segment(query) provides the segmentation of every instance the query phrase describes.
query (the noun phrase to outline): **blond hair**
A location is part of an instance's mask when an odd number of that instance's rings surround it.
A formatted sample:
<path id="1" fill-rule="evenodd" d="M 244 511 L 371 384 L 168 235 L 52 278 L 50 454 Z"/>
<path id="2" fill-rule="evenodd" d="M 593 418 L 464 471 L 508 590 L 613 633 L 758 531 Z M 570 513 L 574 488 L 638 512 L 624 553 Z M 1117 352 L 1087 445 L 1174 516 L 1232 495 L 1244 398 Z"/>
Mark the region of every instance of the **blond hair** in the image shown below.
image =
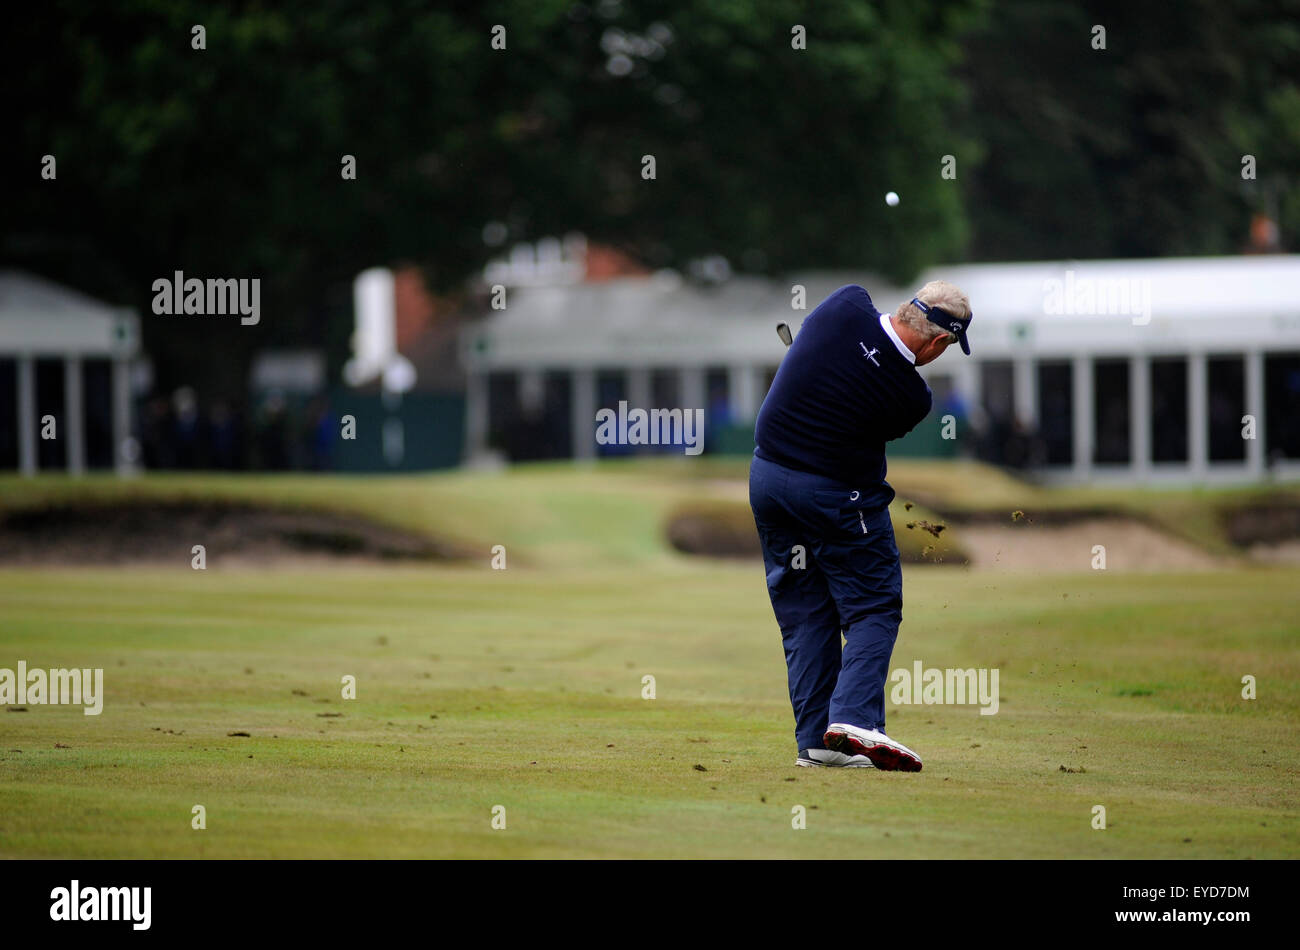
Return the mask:
<path id="1" fill-rule="evenodd" d="M 968 296 L 951 283 L 940 280 L 927 282 L 916 294 L 914 298 L 931 307 L 937 307 L 956 317 L 964 319 L 970 315 L 971 310 Z M 929 321 L 924 313 L 909 301 L 899 305 L 894 313 L 899 321 L 920 335 L 924 341 L 949 333 L 945 328 Z"/>

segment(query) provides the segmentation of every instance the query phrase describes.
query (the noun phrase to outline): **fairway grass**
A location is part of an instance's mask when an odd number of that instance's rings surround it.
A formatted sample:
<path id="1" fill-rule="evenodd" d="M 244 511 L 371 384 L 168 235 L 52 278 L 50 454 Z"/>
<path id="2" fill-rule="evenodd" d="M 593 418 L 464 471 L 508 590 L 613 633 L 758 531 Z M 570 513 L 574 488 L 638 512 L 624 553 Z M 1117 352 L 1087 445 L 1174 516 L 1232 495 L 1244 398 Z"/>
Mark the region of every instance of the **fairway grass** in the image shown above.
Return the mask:
<path id="1" fill-rule="evenodd" d="M 905 619 L 891 666 L 999 668 L 1000 711 L 981 717 L 976 706 L 890 706 L 889 732 L 924 756 L 922 773 L 797 769 L 781 645 L 757 563 L 727 564 L 652 553 L 655 533 L 638 528 L 599 568 L 514 564 L 508 569 L 350 565 L 296 570 L 120 568 L 0 570 L 0 667 L 104 667 L 103 715 L 53 705 L 0 710 L 0 857 L 399 857 L 1272 858 L 1300 856 L 1300 677 L 1296 569 L 1243 569 L 1216 573 L 997 575 L 936 567 L 905 568 Z M 546 522 L 572 513 L 553 508 L 518 516 L 542 552 Z M 599 518 L 599 498 L 573 505 L 573 517 Z M 1258 699 L 1243 700 L 1241 678 L 1258 679 Z M 206 831 L 190 829 L 194 805 L 206 808 Z M 340 698 L 344 675 L 356 676 L 356 700 Z M 796 805 L 806 808 L 806 830 L 791 829 Z M 1091 827 L 1096 805 L 1106 808 L 1106 830 Z M 496 805 L 505 807 L 506 829 L 491 828 Z M 655 677 L 655 699 L 641 698 L 646 675 Z"/>

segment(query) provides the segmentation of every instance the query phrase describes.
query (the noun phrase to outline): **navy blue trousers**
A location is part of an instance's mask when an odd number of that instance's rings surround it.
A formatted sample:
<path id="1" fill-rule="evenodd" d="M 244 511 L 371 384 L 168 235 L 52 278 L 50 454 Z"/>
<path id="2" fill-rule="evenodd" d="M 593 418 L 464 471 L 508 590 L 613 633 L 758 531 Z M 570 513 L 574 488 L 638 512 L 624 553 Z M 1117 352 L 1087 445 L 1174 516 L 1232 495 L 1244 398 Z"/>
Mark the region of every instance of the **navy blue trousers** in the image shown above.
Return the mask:
<path id="1" fill-rule="evenodd" d="M 797 471 L 754 456 L 750 471 L 750 501 L 762 547 L 769 595 L 783 640 L 798 749 L 823 748 L 823 735 L 831 721 L 885 730 L 884 692 L 890 660 L 901 620 L 902 584 L 899 555 L 887 506 L 865 509 L 859 506 L 865 492 L 828 478 Z"/>

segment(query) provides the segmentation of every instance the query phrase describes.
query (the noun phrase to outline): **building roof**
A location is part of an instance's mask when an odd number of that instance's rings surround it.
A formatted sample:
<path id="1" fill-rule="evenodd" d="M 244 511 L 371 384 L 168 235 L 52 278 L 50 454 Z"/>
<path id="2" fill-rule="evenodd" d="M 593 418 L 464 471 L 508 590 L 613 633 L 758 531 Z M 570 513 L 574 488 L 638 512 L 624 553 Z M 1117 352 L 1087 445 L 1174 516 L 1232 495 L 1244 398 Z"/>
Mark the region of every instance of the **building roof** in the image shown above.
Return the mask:
<path id="1" fill-rule="evenodd" d="M 956 284 L 970 296 L 975 314 L 986 311 L 992 319 L 1011 320 L 1035 319 L 1051 316 L 1044 307 L 1052 282 L 1066 283 L 1072 273 L 1076 288 L 1083 279 L 1097 284 L 1149 284 L 1153 317 L 1219 316 L 1227 312 L 1300 313 L 1300 255 L 1259 255 L 1255 256 L 1035 262 L 955 265 L 930 269 L 921 281 L 941 278 Z M 1105 318 L 1106 313 L 1081 314 Z"/>
<path id="2" fill-rule="evenodd" d="M 597 283 L 511 290 L 506 308 L 469 327 L 465 335 L 466 357 L 471 364 L 569 367 L 636 364 L 677 366 L 712 365 L 725 361 L 780 360 L 780 343 L 774 331 L 777 321 L 797 322 L 803 313 L 792 309 L 789 288 L 768 279 L 740 276 L 715 286 L 695 285 L 663 273 L 644 278 L 620 278 Z"/>
<path id="3" fill-rule="evenodd" d="M 42 356 L 131 356 L 138 350 L 138 319 L 131 310 L 105 304 L 77 291 L 32 274 L 12 270 L 0 271 L 0 353 Z"/>
<path id="4" fill-rule="evenodd" d="M 968 264 L 932 267 L 915 280 L 915 288 L 932 279 L 950 280 L 969 295 L 975 317 L 968 334 L 975 358 L 1005 358 L 1029 352 L 1044 355 L 1152 353 L 1258 347 L 1300 349 L 1300 255 L 1265 256 Z M 600 283 L 511 290 L 506 308 L 469 327 L 461 341 L 467 365 L 486 368 L 545 367 L 703 366 L 778 363 L 783 352 L 774 325 L 785 320 L 796 330 L 804 315 L 837 287 L 853 282 L 866 287 L 880 311 L 888 312 L 913 293 L 865 272 L 815 271 L 792 275 L 784 281 L 742 275 L 715 286 L 690 285 L 674 275 L 619 279 Z M 792 285 L 806 287 L 806 310 L 792 309 Z"/>

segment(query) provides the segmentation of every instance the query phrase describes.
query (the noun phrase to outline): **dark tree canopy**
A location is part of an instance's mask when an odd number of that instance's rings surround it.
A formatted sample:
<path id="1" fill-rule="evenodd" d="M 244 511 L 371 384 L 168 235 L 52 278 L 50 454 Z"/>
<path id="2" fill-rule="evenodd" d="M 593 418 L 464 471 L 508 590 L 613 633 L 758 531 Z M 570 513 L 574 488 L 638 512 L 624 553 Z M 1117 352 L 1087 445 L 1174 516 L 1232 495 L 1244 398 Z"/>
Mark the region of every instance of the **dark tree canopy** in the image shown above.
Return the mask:
<path id="1" fill-rule="evenodd" d="M 1085 6 L 1026 0 L 1001 0 L 964 44 L 968 53 L 959 77 L 972 94 L 972 107 L 961 125 L 981 143 L 982 160 L 971 177 L 964 201 L 973 226 L 968 258 L 979 260 L 1169 256 L 1236 253 L 1245 245 L 1251 212 L 1265 213 L 1282 226 L 1282 245 L 1293 250 L 1300 241 L 1300 3 L 1244 0 L 1227 4 L 1198 0 L 1169 4 L 1098 1 Z M 1255 158 L 1257 179 L 1242 180 L 1243 157 Z M 1092 48 L 1093 26 L 1105 26 L 1106 49 Z"/>
<path id="2" fill-rule="evenodd" d="M 151 281 L 179 269 L 193 276 L 261 277 L 265 318 L 258 327 L 221 335 L 225 366 L 212 365 L 210 331 L 189 323 L 146 318 L 146 343 L 166 374 L 238 385 L 240 361 L 264 344 L 324 344 L 337 361 L 350 333 L 350 279 L 367 265 L 418 262 L 437 288 L 454 288 L 499 250 L 484 244 L 484 225 L 501 221 L 509 243 L 578 230 L 656 266 L 682 266 L 701 255 L 724 254 L 735 269 L 777 274 L 799 268 L 854 267 L 905 279 L 945 260 L 1231 252 L 1242 242 L 1250 209 L 1271 210 L 1291 243 L 1297 237 L 1300 128 L 1296 3 L 1094 4 L 1087 10 L 1040 0 L 905 0 L 868 4 L 754 0 L 651 2 L 516 0 L 448 4 L 347 2 L 202 4 L 188 0 L 120 0 L 111 4 L 50 0 L 9 19 L 4 38 L 11 135 L 7 139 L 2 259 L 149 313 Z M 1239 179 L 1243 153 L 1258 157 L 1260 181 Z M 48 153 L 57 159 L 57 181 L 40 180 L 40 161 Z M 1094 22 L 1108 27 L 1105 52 L 1088 45 Z M 340 177 L 343 155 L 356 156 L 356 181 Z M 956 159 L 957 178 L 940 177 L 944 155 Z M 206 50 L 190 46 L 195 24 L 206 30 Z M 490 47 L 496 24 L 505 26 L 505 50 Z M 643 156 L 654 156 L 656 179 L 642 178 Z M 807 49 L 792 48 L 796 24 L 805 28 Z M 904 200 L 893 210 L 882 199 L 892 189 Z"/>

